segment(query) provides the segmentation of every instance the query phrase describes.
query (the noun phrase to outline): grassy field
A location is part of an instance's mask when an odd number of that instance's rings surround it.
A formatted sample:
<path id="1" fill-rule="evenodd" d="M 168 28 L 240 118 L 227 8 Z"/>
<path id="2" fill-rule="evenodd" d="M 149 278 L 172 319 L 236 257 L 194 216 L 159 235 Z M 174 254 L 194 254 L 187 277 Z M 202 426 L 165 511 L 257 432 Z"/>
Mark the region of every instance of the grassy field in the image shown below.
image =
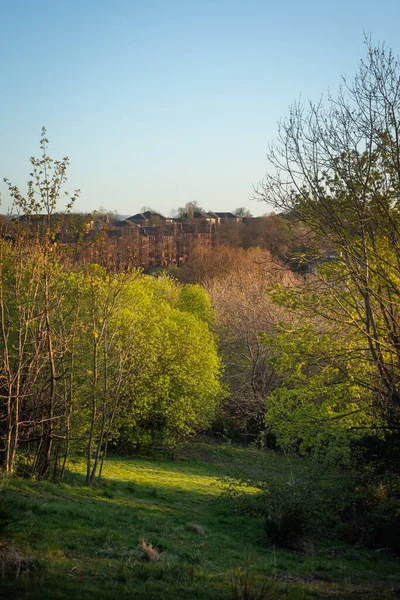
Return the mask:
<path id="1" fill-rule="evenodd" d="M 0 585 L 0 598 L 49 598 L 222 599 L 238 598 L 255 599 L 362 598 L 379 599 L 398 597 L 400 586 L 399 558 L 355 547 L 324 544 L 307 554 L 274 550 L 266 544 L 262 520 L 238 515 L 232 509 L 231 501 L 221 494 L 221 476 L 230 474 L 235 466 L 245 472 L 258 467 L 262 456 L 262 451 L 198 444 L 177 460 L 136 458 L 130 459 L 111 458 L 106 465 L 104 481 L 91 490 L 84 486 L 83 464 L 78 461 L 73 464 L 64 483 L 60 485 L 17 479 L 4 480 L 1 484 L 0 501 L 0 568 L 3 576 Z M 244 590 L 250 581 L 251 593 L 246 595 Z M 264 594 L 258 593 L 264 584 Z"/>

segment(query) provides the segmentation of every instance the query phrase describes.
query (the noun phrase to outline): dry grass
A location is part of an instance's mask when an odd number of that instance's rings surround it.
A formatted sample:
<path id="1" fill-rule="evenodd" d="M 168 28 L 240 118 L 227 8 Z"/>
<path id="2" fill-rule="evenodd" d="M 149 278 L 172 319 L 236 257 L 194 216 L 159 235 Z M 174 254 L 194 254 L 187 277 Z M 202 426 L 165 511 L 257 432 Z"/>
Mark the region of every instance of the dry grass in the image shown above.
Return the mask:
<path id="1" fill-rule="evenodd" d="M 0 540 L 0 572 L 3 579 L 7 576 L 13 576 L 17 578 L 23 573 L 31 569 L 32 564 L 30 560 L 22 555 L 11 543 L 5 540 Z"/>
<path id="2" fill-rule="evenodd" d="M 145 540 L 141 540 L 140 545 L 140 551 L 139 560 L 151 562 L 155 562 L 160 560 L 160 555 L 158 551 L 151 543 L 147 543 Z"/>

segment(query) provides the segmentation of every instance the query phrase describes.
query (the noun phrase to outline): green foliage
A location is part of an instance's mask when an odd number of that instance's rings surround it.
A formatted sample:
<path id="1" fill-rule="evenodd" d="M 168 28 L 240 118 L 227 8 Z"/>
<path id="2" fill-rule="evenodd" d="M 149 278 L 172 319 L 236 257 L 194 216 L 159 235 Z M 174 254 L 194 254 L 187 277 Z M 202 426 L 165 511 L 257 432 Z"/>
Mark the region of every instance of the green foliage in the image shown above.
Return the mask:
<path id="1" fill-rule="evenodd" d="M 272 350 L 271 363 L 282 378 L 281 386 L 272 392 L 267 399 L 267 408 L 266 421 L 278 437 L 278 444 L 287 450 L 294 450 L 307 454 L 311 452 L 327 460 L 348 460 L 350 443 L 370 428 L 379 424 L 373 411 L 371 394 L 359 383 L 359 374 L 363 366 L 355 358 L 354 348 L 343 331 L 341 335 L 335 329 L 311 323 L 297 322 L 289 326 L 279 325 L 274 335 L 264 335 L 263 340 Z"/>
<path id="2" fill-rule="evenodd" d="M 183 286 L 177 299 L 175 306 L 184 312 L 188 312 L 193 314 L 209 325 L 213 322 L 213 312 L 210 299 L 204 288 L 196 284 L 188 284 Z"/>
<path id="3" fill-rule="evenodd" d="M 345 263 L 339 260 L 320 266 L 316 278 L 311 278 L 296 288 L 286 289 L 276 287 L 268 292 L 276 304 L 287 309 L 291 319 L 290 324 L 281 324 L 272 336 L 263 335 L 263 340 L 272 350 L 272 363 L 282 378 L 282 385 L 268 397 L 266 421 L 273 431 L 281 448 L 314 457 L 322 464 L 341 464 L 353 479 L 351 488 L 343 489 L 337 488 L 332 491 L 334 502 L 321 503 L 321 512 L 334 527 L 335 535 L 340 539 L 373 547 L 386 547 L 396 551 L 399 547 L 398 517 L 400 504 L 397 478 L 391 474 L 397 467 L 395 458 L 398 441 L 395 412 L 389 406 L 376 371 L 375 357 L 368 341 L 362 314 L 364 300 Z M 378 336 L 388 336 L 380 351 L 382 362 L 391 363 L 391 376 L 396 377 L 397 366 L 394 362 L 385 318 L 376 311 L 374 318 Z M 300 506 L 290 500 L 281 507 L 272 521 L 274 535 L 285 533 L 283 516 L 301 515 L 301 509 L 310 502 L 303 499 Z M 381 300 L 376 293 L 380 286 L 376 278 L 376 257 L 371 262 L 371 285 L 375 286 L 374 310 Z M 387 274 L 395 287 L 395 273 Z M 320 518 L 312 516 L 311 523 L 315 525 Z M 386 256 L 390 256 L 390 249 L 386 247 Z M 313 493 L 318 495 L 316 483 Z"/>
<path id="4" fill-rule="evenodd" d="M 150 445 L 174 447 L 179 441 L 210 425 L 221 391 L 220 377 L 221 367 L 215 343 L 206 323 L 191 311 L 185 311 L 182 302 L 179 309 L 175 307 L 176 299 L 185 290 L 168 278 L 156 279 L 136 273 L 111 275 L 98 266 L 92 266 L 87 271 L 72 275 L 81 293 L 80 326 L 76 341 L 76 393 L 78 398 L 76 418 L 81 424 L 81 436 L 87 436 L 90 424 L 88 419 L 94 395 L 97 405 L 109 417 L 115 411 L 115 418 L 111 424 L 110 437 L 122 446 L 130 444 L 136 447 Z M 97 417 L 94 426 L 95 439 L 100 435 L 102 419 Z M 94 349 L 97 353 L 96 368 L 93 363 Z M 105 373 L 108 377 L 105 389 Z M 94 368 L 98 371 L 95 378 Z"/>
<path id="5" fill-rule="evenodd" d="M 265 541 L 270 545 L 291 550 L 312 553 L 318 545 L 324 545 L 327 541 L 349 539 L 346 532 L 354 529 L 350 517 L 358 496 L 354 489 L 358 473 L 354 470 L 348 471 L 324 464 L 312 459 L 299 458 L 295 456 L 279 456 L 269 451 L 260 461 L 257 470 L 242 470 L 233 469 L 231 476 L 223 480 L 225 493 L 230 499 L 233 508 L 239 514 L 264 520 Z M 353 537 L 351 542 L 366 542 L 357 530 L 358 537 Z"/>
<path id="6" fill-rule="evenodd" d="M 278 140 L 271 148 L 269 158 L 276 172 L 270 169 L 261 187 L 261 197 L 286 214 L 300 220 L 310 228 L 321 251 L 319 259 L 314 260 L 312 274 L 306 278 L 303 288 L 308 296 L 308 303 L 303 304 L 303 315 L 318 316 L 327 323 L 336 323 L 350 342 L 355 360 L 364 367 L 356 370 L 359 385 L 364 387 L 366 396 L 372 399 L 380 426 L 399 432 L 400 418 L 400 323 L 398 313 L 400 297 L 400 246 L 399 241 L 400 139 L 398 134 L 400 125 L 400 61 L 384 43 L 374 47 L 366 36 L 366 57 L 360 63 L 353 81 L 347 81 L 337 95 L 329 95 L 326 102 L 295 103 L 280 124 Z M 308 293 L 313 287 L 315 304 Z"/>
<path id="7" fill-rule="evenodd" d="M 34 241 L 17 247 L 1 241 L 1 292 L 3 333 L 0 340 L 6 375 L 2 407 L 6 415 L 8 390 L 16 407 L 4 421 L 9 425 L 23 413 L 26 423 L 15 438 L 15 449 L 21 440 L 40 439 L 45 435 L 51 439 L 43 424 L 50 422 L 55 441 L 49 454 L 54 462 L 54 475 L 67 458 L 70 451 L 86 451 L 88 459 L 88 484 L 92 482 L 107 452 L 108 443 L 120 439 L 135 446 L 152 445 L 174 447 L 200 430 L 209 427 L 222 391 L 220 377 L 222 368 L 215 342 L 207 324 L 211 317 L 210 303 L 204 291 L 198 286 L 183 287 L 168 277 L 154 278 L 136 271 L 114 274 L 95 264 L 73 269 L 62 262 L 56 250 L 44 256 Z M 50 331 L 53 353 L 54 393 L 51 399 L 51 416 L 45 420 L 39 418 L 44 405 L 50 406 L 48 376 L 49 364 L 48 335 Z M 8 443 L 8 431 L 0 424 L 0 432 L 4 448 Z M 31 470 L 38 461 L 33 453 L 23 467 Z M 48 319 L 42 314 L 46 294 L 49 299 L 47 303 Z M 44 272 L 48 288 L 43 288 Z"/>
<path id="8" fill-rule="evenodd" d="M 318 539 L 323 540 L 325 536 L 336 535 L 341 513 L 347 505 L 353 482 L 353 478 L 344 472 L 340 474 L 335 467 L 328 467 L 310 459 L 300 459 L 295 456 L 279 456 L 269 451 L 261 458 L 257 469 L 233 470 L 232 476 L 224 480 L 225 493 L 231 498 L 234 507 L 239 513 L 264 519 L 266 539 L 269 543 L 285 548 L 306 551 L 312 550 L 314 540 Z"/>
<path id="9" fill-rule="evenodd" d="M 134 347 L 134 366 L 127 400 L 124 404 L 121 431 L 135 445 L 152 444 L 173 446 L 200 429 L 208 428 L 214 415 L 217 402 L 222 392 L 220 380 L 221 366 L 214 340 L 204 320 L 192 311 L 184 311 L 183 301 L 177 309 L 174 303 L 169 302 L 167 296 L 161 297 L 159 292 L 164 283 L 159 280 L 156 285 L 143 277 L 130 286 L 128 293 L 134 300 L 135 310 L 125 309 L 129 312 L 130 330 Z M 205 297 L 205 293 L 199 295 L 196 285 L 194 297 Z M 191 289 L 187 297 L 193 298 Z M 174 285 L 168 280 L 167 287 Z"/>

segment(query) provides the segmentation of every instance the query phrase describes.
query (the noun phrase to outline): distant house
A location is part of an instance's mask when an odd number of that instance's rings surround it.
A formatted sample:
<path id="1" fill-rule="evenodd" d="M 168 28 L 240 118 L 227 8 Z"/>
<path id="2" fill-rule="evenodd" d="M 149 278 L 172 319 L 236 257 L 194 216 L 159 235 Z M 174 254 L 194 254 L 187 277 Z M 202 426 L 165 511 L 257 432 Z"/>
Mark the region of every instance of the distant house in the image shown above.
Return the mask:
<path id="1" fill-rule="evenodd" d="M 215 212 L 216 217 L 218 218 L 218 222 L 225 221 L 236 222 L 240 222 L 242 221 L 242 217 L 238 217 L 238 216 L 230 212 Z"/>
<path id="2" fill-rule="evenodd" d="M 134 222 L 142 226 L 150 226 L 158 224 L 172 223 L 172 219 L 167 218 L 160 213 L 153 211 L 144 211 L 146 212 L 136 214 L 132 216 L 127 218 L 126 220 Z"/>
<path id="3" fill-rule="evenodd" d="M 224 239 L 218 232 L 238 229 L 234 226 L 244 220 L 230 212 L 216 212 L 199 210 L 194 204 L 188 206 L 187 213 L 175 218 L 167 218 L 159 212 L 148 210 L 127 217 L 119 216 L 114 221 L 111 214 L 77 215 L 51 215 L 52 241 L 58 244 L 75 246 L 76 252 L 75 256 L 85 262 L 93 262 L 118 271 L 129 268 L 137 267 L 147 269 L 172 265 L 180 265 L 186 261 L 197 247 L 215 247 Z M 48 215 L 37 215 L 27 216 L 23 215 L 14 217 L 12 224 L 26 224 L 34 235 L 46 233 L 49 220 Z"/>

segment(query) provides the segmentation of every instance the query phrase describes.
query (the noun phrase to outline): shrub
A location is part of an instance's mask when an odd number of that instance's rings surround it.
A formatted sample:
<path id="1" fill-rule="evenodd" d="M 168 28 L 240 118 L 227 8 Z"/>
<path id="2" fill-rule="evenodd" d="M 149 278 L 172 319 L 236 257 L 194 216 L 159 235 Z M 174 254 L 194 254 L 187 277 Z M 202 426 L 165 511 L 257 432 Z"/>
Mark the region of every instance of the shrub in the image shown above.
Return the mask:
<path id="1" fill-rule="evenodd" d="M 298 503 L 289 501 L 281 505 L 278 510 L 273 511 L 266 516 L 265 521 L 265 531 L 268 541 L 277 547 L 290 550 L 303 551 L 307 550 L 310 546 L 310 541 L 308 535 L 310 529 L 305 508 Z"/>
<path id="2" fill-rule="evenodd" d="M 224 481 L 224 493 L 229 496 L 234 509 L 239 513 L 263 519 L 265 536 L 268 543 L 284 549 L 308 552 L 312 550 L 314 542 L 318 539 L 323 543 L 328 538 L 344 539 L 348 541 L 365 543 L 366 535 L 360 536 L 367 526 L 356 523 L 353 518 L 356 503 L 360 500 L 356 485 L 357 477 L 355 471 L 336 468 L 322 464 L 310 459 L 292 457 L 284 461 L 283 457 L 269 452 L 266 456 L 266 464 L 262 465 L 258 473 L 245 479 L 237 476 Z M 361 508 L 357 508 L 357 518 L 361 513 Z M 250 487 L 252 493 L 248 493 Z"/>
<path id="3" fill-rule="evenodd" d="M 343 527 L 342 536 L 346 541 L 374 548 L 389 550 L 396 553 L 400 552 L 400 477 L 396 475 L 377 476 L 376 474 L 364 474 L 360 475 L 353 497 L 342 514 Z"/>

